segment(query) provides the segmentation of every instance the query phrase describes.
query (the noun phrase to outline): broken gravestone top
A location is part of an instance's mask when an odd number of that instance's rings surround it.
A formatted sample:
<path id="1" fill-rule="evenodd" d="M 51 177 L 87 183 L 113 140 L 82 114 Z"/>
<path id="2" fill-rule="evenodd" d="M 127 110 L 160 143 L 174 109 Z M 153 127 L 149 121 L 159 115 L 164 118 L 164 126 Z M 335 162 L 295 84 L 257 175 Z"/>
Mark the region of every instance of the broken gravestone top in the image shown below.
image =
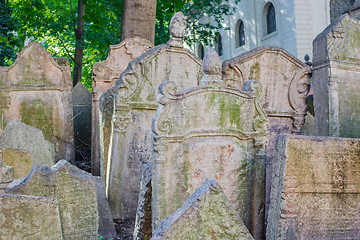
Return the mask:
<path id="1" fill-rule="evenodd" d="M 232 206 L 225 195 L 220 186 L 215 180 L 207 179 L 202 186 L 193 193 L 180 208 L 161 222 L 155 231 L 152 238 L 153 240 L 166 239 L 240 239 L 249 240 L 253 238 L 242 221 L 239 215 Z"/>
<path id="2" fill-rule="evenodd" d="M 34 163 L 43 164 L 50 166 L 54 164 L 55 156 L 54 149 L 54 145 L 45 139 L 43 135 L 42 131 L 34 127 L 28 125 L 16 120 L 11 120 L 7 125 L 3 133 L 0 138 L 0 147 L 13 148 L 23 150 L 29 153 L 32 157 Z"/>
<path id="3" fill-rule="evenodd" d="M 25 178 L 16 180 L 9 185 L 6 189 L 7 193 L 56 198 L 59 203 L 59 208 L 61 219 L 61 223 L 65 239 L 97 239 L 98 229 L 98 206 L 95 180 L 90 173 L 83 171 L 72 165 L 65 160 L 60 160 L 57 164 L 52 167 L 35 164 L 32 169 L 29 175 Z"/>

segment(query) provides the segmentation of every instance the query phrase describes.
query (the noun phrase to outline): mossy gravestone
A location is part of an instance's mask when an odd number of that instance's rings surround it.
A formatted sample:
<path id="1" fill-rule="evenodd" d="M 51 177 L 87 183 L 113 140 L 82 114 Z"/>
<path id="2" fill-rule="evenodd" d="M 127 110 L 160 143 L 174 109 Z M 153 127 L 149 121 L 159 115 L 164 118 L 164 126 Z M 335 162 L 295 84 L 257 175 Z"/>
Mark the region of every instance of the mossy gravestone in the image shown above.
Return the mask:
<path id="1" fill-rule="evenodd" d="M 205 74 L 200 81 L 200 86 L 190 88 L 178 92 L 176 83 L 172 81 L 167 81 L 161 84 L 158 97 L 159 105 L 152 122 L 153 140 L 154 167 L 152 189 L 152 202 L 153 230 L 159 225 L 160 221 L 180 207 L 186 199 L 193 192 L 208 178 L 212 178 L 218 181 L 230 201 L 241 216 L 245 224 L 249 228 L 251 233 L 259 236 L 263 235 L 265 194 L 265 145 L 267 141 L 267 118 L 258 101 L 261 88 L 255 81 L 247 82 L 245 92 L 226 86 L 221 77 L 221 61 L 215 50 L 211 50 L 205 57 L 203 61 L 203 70 Z"/>
<path id="2" fill-rule="evenodd" d="M 354 139 L 323 137 L 311 137 L 288 135 L 279 135 L 277 139 L 271 195 L 271 202 L 268 219 L 267 230 L 267 239 L 360 239 L 360 139 Z"/>
<path id="3" fill-rule="evenodd" d="M 128 38 L 117 45 L 111 45 L 109 48 L 109 53 L 107 59 L 93 65 L 92 86 L 92 140 L 91 144 L 92 148 L 92 173 L 97 176 L 104 176 L 107 166 L 108 147 L 110 143 L 111 123 L 111 119 L 113 112 L 113 106 L 108 106 L 102 117 L 103 124 L 100 128 L 99 116 L 100 112 L 99 105 L 99 100 L 103 93 L 112 88 L 122 72 L 126 69 L 130 61 L 138 57 L 151 48 L 153 44 L 147 40 L 137 37 L 132 38 Z"/>
<path id="4" fill-rule="evenodd" d="M 360 46 L 360 20 L 351 17 L 346 14 L 337 19 L 313 40 L 313 76 L 315 123 L 315 129 L 316 135 L 324 136 L 345 137 L 360 138 Z"/>
<path id="5" fill-rule="evenodd" d="M 12 182 L 6 189 L 6 193 L 46 197 L 56 198 L 59 203 L 59 209 L 64 239 L 97 239 L 98 229 L 98 208 L 96 188 L 96 182 L 92 175 L 81 170 L 64 160 L 60 160 L 54 167 L 48 167 L 44 165 L 34 165 L 30 173 L 27 177 Z"/>
<path id="6" fill-rule="evenodd" d="M 3 163 L 3 155 L 1 149 L 0 152 L 0 195 L 1 195 L 5 193 L 5 189 L 8 184 L 14 180 L 14 168 L 12 167 L 4 166 Z"/>
<path id="7" fill-rule="evenodd" d="M 71 102 L 71 98 L 72 82 L 69 62 L 63 59 L 55 59 L 38 42 L 32 42 L 18 54 L 15 63 L 8 67 L 0 67 L 0 112 L 2 116 L 2 130 L 11 119 L 22 121 L 31 126 L 38 128 L 43 132 L 45 139 L 53 143 L 55 147 L 55 160 L 64 159 L 72 160 L 74 156 L 73 139 L 73 125 L 72 120 L 73 114 Z"/>
<path id="8" fill-rule="evenodd" d="M 180 208 L 161 222 L 155 231 L 152 238 L 153 240 L 168 239 L 227 239 L 248 240 L 252 240 L 253 238 L 245 226 L 240 217 L 228 200 L 219 184 L 215 180 L 207 179 L 200 188 L 197 189 L 185 202 Z"/>
<path id="9" fill-rule="evenodd" d="M 57 198 L 51 198 L 32 196 L 28 196 L 11 194 L 0 195 L 0 239 L 13 240 L 23 239 L 32 240 L 44 239 L 55 240 L 61 240 L 63 239 Z"/>
<path id="10" fill-rule="evenodd" d="M 196 86 L 202 75 L 201 64 L 201 60 L 188 50 L 183 47 L 182 42 L 182 38 L 185 33 L 186 27 L 186 23 L 185 16 L 181 13 L 177 13 L 173 18 L 169 28 L 172 35 L 170 41 L 166 44 L 155 47 L 130 62 L 128 68 L 123 72 L 113 88 L 108 91 L 101 97 L 100 102 L 101 113 L 100 117 L 105 116 L 107 111 L 115 105 L 112 117 L 112 134 L 110 137 L 112 143 L 109 147 L 109 161 L 106 175 L 108 195 L 111 210 L 114 218 L 117 217 L 135 219 L 137 205 L 140 188 L 140 183 L 141 171 L 143 164 L 152 161 L 151 142 L 151 119 L 155 112 L 157 107 L 156 97 L 159 85 L 164 81 L 170 79 L 178 83 L 179 90 L 192 86 Z M 100 120 L 100 124 L 105 127 L 102 120 Z"/>

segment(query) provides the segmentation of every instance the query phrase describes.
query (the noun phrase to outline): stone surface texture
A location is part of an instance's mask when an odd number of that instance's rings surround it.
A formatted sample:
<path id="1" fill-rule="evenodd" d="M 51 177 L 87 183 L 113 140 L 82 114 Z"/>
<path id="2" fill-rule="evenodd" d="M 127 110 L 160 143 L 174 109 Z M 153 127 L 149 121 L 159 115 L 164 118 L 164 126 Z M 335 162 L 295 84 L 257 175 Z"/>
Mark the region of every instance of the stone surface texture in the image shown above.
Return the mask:
<path id="1" fill-rule="evenodd" d="M 267 190 L 266 213 L 270 203 L 269 200 L 272 171 L 272 162 L 274 151 L 276 135 L 282 133 L 299 134 L 304 123 L 306 114 L 306 97 L 309 87 L 309 79 L 311 76 L 311 71 L 309 67 L 283 49 L 276 47 L 259 47 L 224 62 L 223 65 L 223 76 L 226 83 L 230 86 L 241 89 L 245 80 L 256 80 L 262 85 L 261 104 L 269 118 L 269 144 L 267 147 L 266 176 Z"/>
<path id="2" fill-rule="evenodd" d="M 360 21 L 346 14 L 336 20 L 321 33 L 317 36 L 313 42 L 313 53 L 314 57 L 313 64 L 313 78 L 315 118 L 315 127 L 316 135 L 324 136 L 347 137 L 360 138 L 360 109 L 359 105 L 360 101 L 360 42 L 359 38 L 360 30 Z"/>
<path id="3" fill-rule="evenodd" d="M 141 170 L 144 163 L 152 162 L 151 139 L 151 119 L 155 112 L 157 107 L 156 97 L 159 85 L 164 81 L 170 79 L 177 82 L 179 89 L 182 89 L 197 85 L 202 75 L 201 60 L 181 45 L 171 46 L 169 42 L 182 39 L 173 40 L 176 37 L 172 37 L 168 43 L 151 49 L 139 57 L 130 62 L 128 68 L 123 72 L 113 88 L 106 92 L 100 99 L 100 118 L 107 115 L 110 106 L 115 106 L 113 112 L 111 121 L 112 125 L 110 139 L 112 143 L 109 147 L 109 158 L 106 176 L 107 191 L 111 210 L 114 218 L 118 217 L 135 219 L 140 187 Z M 103 119 L 100 119 L 101 126 L 105 126 Z"/>
<path id="4" fill-rule="evenodd" d="M 56 62 L 49 52 L 37 42 L 31 42 L 28 46 L 24 47 L 22 51 L 18 53 L 17 58 L 13 65 L 6 67 L 0 67 L 0 99 L 1 113 L 3 121 L 2 130 L 11 119 L 18 120 L 37 128 L 43 132 L 45 139 L 51 142 L 55 145 L 56 160 L 63 159 L 73 159 L 74 154 L 73 139 L 73 132 L 71 96 L 72 83 L 70 67 L 68 61 L 60 65 Z"/>
<path id="5" fill-rule="evenodd" d="M 0 138 L 0 147 L 3 152 L 4 165 L 14 166 L 16 178 L 21 178 L 27 176 L 35 163 L 44 164 L 48 166 L 53 166 L 55 159 L 54 146 L 55 145 L 45 139 L 41 130 L 23 123 L 16 120 L 11 120 L 7 125 L 3 133 Z"/>
<path id="6" fill-rule="evenodd" d="M 53 240 L 61 240 L 63 239 L 59 213 L 58 202 L 55 198 L 51 198 L 32 196 L 28 196 L 11 194 L 0 195 L 0 239 L 13 240 L 25 239 L 30 240 L 46 239 Z"/>
<path id="7" fill-rule="evenodd" d="M 155 231 L 152 238 L 153 240 L 166 239 L 227 239 L 250 240 L 253 238 L 242 221 L 239 215 L 232 206 L 220 186 L 215 180 L 207 179 L 200 188 L 197 189 L 185 202 L 180 208 L 161 222 Z"/>
<path id="8" fill-rule="evenodd" d="M 360 171 L 360 139 L 354 139 L 323 137 L 315 137 L 288 135 L 278 135 L 276 153 L 274 160 L 274 169 L 272 182 L 271 201 L 267 229 L 267 239 L 360 239 Z"/>
<path id="9" fill-rule="evenodd" d="M 96 63 L 93 68 L 92 87 L 92 144 L 92 168 L 93 174 L 100 176 L 100 175 L 104 176 L 106 169 L 107 157 L 103 157 L 108 155 L 108 148 L 110 139 L 111 125 L 111 119 L 113 112 L 113 106 L 109 106 L 108 111 L 102 113 L 103 115 L 102 119 L 104 123 L 100 128 L 99 111 L 99 100 L 102 94 L 114 86 L 115 82 L 126 68 L 131 60 L 138 57 L 154 45 L 147 40 L 139 38 L 127 38 L 119 44 L 110 46 L 108 57 L 106 60 Z M 100 154 L 99 149 L 103 152 Z"/>
<path id="10" fill-rule="evenodd" d="M 12 167 L 3 166 L 3 154 L 1 150 L 0 151 L 0 195 L 4 194 L 5 193 L 5 189 L 8 184 L 14 180 L 14 168 Z"/>
<path id="11" fill-rule="evenodd" d="M 91 174 L 83 171 L 72 165 L 68 162 L 64 160 L 60 160 L 57 164 L 52 167 L 35 164 L 30 173 L 27 177 L 13 181 L 6 189 L 6 193 L 55 198 L 58 200 L 61 223 L 64 239 L 97 239 L 98 229 L 98 206 L 95 180 Z"/>
<path id="12" fill-rule="evenodd" d="M 355 0 L 355 2 L 354 2 L 349 14 L 351 15 L 349 16 L 356 18 L 356 19 L 360 19 L 360 2 L 359 0 Z"/>
<path id="13" fill-rule="evenodd" d="M 177 92 L 177 84 L 173 81 L 165 81 L 160 85 L 158 99 L 159 105 L 152 121 L 154 162 L 154 170 L 152 182 L 152 211 L 153 231 L 161 221 L 181 206 L 190 195 L 208 178 L 216 179 L 222 187 L 227 196 L 242 217 L 245 224 L 253 235 L 259 236 L 263 235 L 265 192 L 265 146 L 268 140 L 267 123 L 267 117 L 260 105 L 259 99 L 261 92 L 261 86 L 255 81 L 246 82 L 246 92 L 226 86 L 222 79 L 220 70 L 212 67 L 220 65 L 220 60 L 215 51 L 211 51 L 203 60 L 204 71 L 213 75 L 205 74 L 201 80 L 200 85 Z"/>

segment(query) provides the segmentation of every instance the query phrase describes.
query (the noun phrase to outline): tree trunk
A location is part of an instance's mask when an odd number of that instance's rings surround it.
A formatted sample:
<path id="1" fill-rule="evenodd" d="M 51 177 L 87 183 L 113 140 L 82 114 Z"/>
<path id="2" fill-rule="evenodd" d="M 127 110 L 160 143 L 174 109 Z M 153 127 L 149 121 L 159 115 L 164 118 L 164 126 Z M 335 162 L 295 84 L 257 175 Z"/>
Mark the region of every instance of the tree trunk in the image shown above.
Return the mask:
<path id="1" fill-rule="evenodd" d="M 153 43 L 155 38 L 155 31 L 156 9 L 156 0 L 124 0 L 123 11 L 122 23 L 121 30 L 121 40 L 124 40 L 126 38 L 131 38 L 137 36 L 148 40 Z"/>
<path id="2" fill-rule="evenodd" d="M 82 4 L 82 0 L 78 0 L 78 12 L 77 27 L 75 31 L 76 40 L 76 44 L 74 62 L 73 82 L 73 86 L 74 86 L 79 82 L 81 82 L 82 72 L 83 57 L 84 41 L 83 37 L 84 33 L 84 20 L 82 19 L 84 15 L 84 5 Z"/>

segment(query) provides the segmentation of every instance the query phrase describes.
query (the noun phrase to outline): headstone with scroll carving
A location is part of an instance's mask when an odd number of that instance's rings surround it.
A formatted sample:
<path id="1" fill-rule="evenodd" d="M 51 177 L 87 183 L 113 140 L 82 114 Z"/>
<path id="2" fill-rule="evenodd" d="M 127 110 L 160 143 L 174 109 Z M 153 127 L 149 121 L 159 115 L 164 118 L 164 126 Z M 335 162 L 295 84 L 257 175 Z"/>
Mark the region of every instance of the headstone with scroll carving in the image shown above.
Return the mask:
<path id="1" fill-rule="evenodd" d="M 59 201 L 59 209 L 64 237 L 64 239 L 98 239 L 98 208 L 96 188 L 96 184 L 95 180 L 91 174 L 83 171 L 72 165 L 68 162 L 64 160 L 60 160 L 57 164 L 52 167 L 35 164 L 29 175 L 23 179 L 19 179 L 11 183 L 6 189 L 6 193 L 55 198 Z"/>
<path id="2" fill-rule="evenodd" d="M 64 59 L 53 58 L 49 52 L 37 42 L 31 42 L 28 46 L 24 47 L 22 51 L 18 53 L 16 61 L 10 67 L 0 67 L 0 113 L 2 116 L 3 124 L 6 124 L 12 119 L 17 120 L 41 130 L 46 140 L 52 142 L 55 146 L 55 160 L 64 159 L 72 160 L 74 157 L 72 112 L 71 97 L 72 83 L 70 67 L 68 61 Z M 6 126 L 2 125 L 2 129 Z"/>
<path id="3" fill-rule="evenodd" d="M 267 190 L 266 213 L 268 208 L 270 199 L 269 200 L 272 171 L 272 162 L 274 151 L 276 135 L 280 133 L 299 134 L 305 121 L 306 111 L 306 95 L 308 92 L 310 73 L 310 68 L 306 65 L 283 49 L 276 47 L 260 47 L 233 58 L 223 63 L 223 76 L 226 83 L 231 86 L 240 89 L 244 81 L 249 80 L 257 80 L 262 86 L 261 104 L 269 119 L 269 144 L 267 147 L 267 159 L 266 163 L 267 167 L 266 173 L 267 181 Z"/>
<path id="4" fill-rule="evenodd" d="M 232 206 L 222 190 L 221 186 L 214 179 L 207 179 L 186 201 L 180 208 L 161 222 L 155 231 L 152 238 L 154 240 L 167 239 L 171 240 L 180 239 L 231 239 L 254 240 L 242 221 L 239 215 Z"/>
<path id="5" fill-rule="evenodd" d="M 123 72 L 113 88 L 108 91 L 101 97 L 100 101 L 101 115 L 105 116 L 109 106 L 115 106 L 112 121 L 112 135 L 110 136 L 112 143 L 109 148 L 110 154 L 106 176 L 109 202 L 114 217 L 128 218 L 135 219 L 137 205 L 140 188 L 140 184 L 141 170 L 144 163 L 152 161 L 151 140 L 151 119 L 157 107 L 156 98 L 159 85 L 164 81 L 170 79 L 178 83 L 179 90 L 192 86 L 196 86 L 202 75 L 201 64 L 201 60 L 188 50 L 183 47 L 182 42 L 182 38 L 185 33 L 186 27 L 186 22 L 185 17 L 182 13 L 178 13 L 173 17 L 170 27 L 171 38 L 167 44 L 157 46 L 151 49 L 139 57 L 131 61 L 127 69 Z"/>
<path id="6" fill-rule="evenodd" d="M 131 60 L 135 59 L 148 50 L 154 45 L 147 40 L 136 37 L 134 38 L 128 38 L 117 45 L 111 45 L 109 49 L 109 54 L 106 60 L 97 63 L 93 66 L 92 95 L 93 93 L 92 102 L 92 144 L 91 142 L 92 150 L 92 171 L 94 175 L 104 176 L 106 170 L 107 164 L 108 148 L 110 140 L 111 124 L 111 119 L 113 111 L 113 106 L 108 106 L 109 108 L 103 113 L 102 120 L 103 122 L 100 128 L 99 117 L 99 100 L 102 94 L 114 86 L 115 82 L 126 68 Z"/>
<path id="7" fill-rule="evenodd" d="M 360 21 L 346 14 L 337 19 L 313 40 L 313 76 L 315 123 L 315 129 L 316 135 L 325 136 L 353 137 L 358 139 L 360 136 L 360 71 Z"/>
<path id="8" fill-rule="evenodd" d="M 177 92 L 177 84 L 173 81 L 167 81 L 161 84 L 158 97 L 159 105 L 152 124 L 154 153 L 154 169 L 152 182 L 152 211 L 153 231 L 161 221 L 181 206 L 190 195 L 209 177 L 217 180 L 232 204 L 242 217 L 245 224 L 256 239 L 264 235 L 265 173 L 265 147 L 268 135 L 267 130 L 267 117 L 260 105 L 259 99 L 261 92 L 261 86 L 255 81 L 247 81 L 244 85 L 244 91 L 226 86 L 221 77 L 221 61 L 215 50 L 210 50 L 203 60 L 203 70 L 205 74 L 202 78 L 199 85 Z"/>
<path id="9" fill-rule="evenodd" d="M 315 137 L 288 135 L 279 135 L 277 139 L 271 195 L 271 202 L 268 219 L 267 232 L 267 239 L 360 239 L 360 139 L 355 139 L 324 137 Z"/>

